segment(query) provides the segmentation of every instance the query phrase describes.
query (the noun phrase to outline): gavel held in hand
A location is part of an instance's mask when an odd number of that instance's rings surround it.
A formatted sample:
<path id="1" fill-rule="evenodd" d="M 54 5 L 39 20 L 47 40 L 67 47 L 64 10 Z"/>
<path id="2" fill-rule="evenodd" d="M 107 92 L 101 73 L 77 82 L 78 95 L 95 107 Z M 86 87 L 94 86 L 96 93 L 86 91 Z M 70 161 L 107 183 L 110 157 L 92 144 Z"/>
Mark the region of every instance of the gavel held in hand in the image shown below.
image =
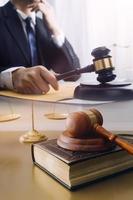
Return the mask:
<path id="1" fill-rule="evenodd" d="M 102 127 L 103 122 L 103 118 L 101 114 L 98 110 L 94 109 L 91 109 L 84 112 L 76 112 L 70 113 L 67 119 L 66 120 L 66 130 L 59 137 L 57 141 L 57 144 L 62 147 L 70 150 L 87 151 L 87 149 L 91 151 L 104 150 L 104 146 L 106 151 L 107 148 L 108 150 L 108 144 L 115 143 L 128 152 L 128 153 L 133 154 L 133 145 L 129 143 L 125 140 L 116 135 L 111 132 L 107 131 L 104 127 Z M 109 141 L 107 143 L 107 145 L 105 141 Z M 93 145 L 94 143 L 94 147 L 93 149 Z M 91 145 L 92 149 L 90 147 Z M 99 135 L 100 137 L 97 136 Z M 85 144 L 85 149 L 84 147 Z"/>
<path id="2" fill-rule="evenodd" d="M 103 84 L 107 82 L 109 82 L 115 79 L 116 77 L 115 73 L 114 75 L 113 72 L 114 68 L 112 64 L 111 57 L 109 54 L 110 50 L 107 48 L 103 46 L 104 47 L 99 47 L 94 49 L 91 53 L 91 54 L 94 58 L 93 60 L 93 64 L 87 66 L 82 68 L 77 69 L 61 74 L 60 74 L 56 76 L 57 80 L 60 80 L 65 79 L 71 77 L 75 75 L 78 75 L 82 73 L 87 73 L 96 72 L 94 73 L 98 74 L 97 80 L 101 83 Z"/>

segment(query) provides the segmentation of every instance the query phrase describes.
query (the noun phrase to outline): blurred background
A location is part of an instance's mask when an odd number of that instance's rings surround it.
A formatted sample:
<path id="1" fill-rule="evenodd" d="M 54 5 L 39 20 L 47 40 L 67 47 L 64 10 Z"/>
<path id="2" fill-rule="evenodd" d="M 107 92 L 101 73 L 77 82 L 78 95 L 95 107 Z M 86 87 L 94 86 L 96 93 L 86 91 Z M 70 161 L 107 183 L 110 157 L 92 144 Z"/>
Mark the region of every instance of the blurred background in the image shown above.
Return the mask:
<path id="1" fill-rule="evenodd" d="M 101 46 L 106 46 L 111 50 L 110 55 L 112 55 L 113 64 L 116 68 L 116 72 L 119 78 L 125 79 L 129 81 L 133 81 L 133 1 L 131 0 L 84 0 L 48 0 L 54 6 L 57 18 L 62 29 L 69 40 L 73 46 L 81 62 L 81 66 L 85 66 L 92 63 L 91 51 L 95 48 Z M 93 79 L 96 74 L 83 75 L 83 79 Z M 9 0 L 0 0 L 0 6 L 1 6 Z"/>

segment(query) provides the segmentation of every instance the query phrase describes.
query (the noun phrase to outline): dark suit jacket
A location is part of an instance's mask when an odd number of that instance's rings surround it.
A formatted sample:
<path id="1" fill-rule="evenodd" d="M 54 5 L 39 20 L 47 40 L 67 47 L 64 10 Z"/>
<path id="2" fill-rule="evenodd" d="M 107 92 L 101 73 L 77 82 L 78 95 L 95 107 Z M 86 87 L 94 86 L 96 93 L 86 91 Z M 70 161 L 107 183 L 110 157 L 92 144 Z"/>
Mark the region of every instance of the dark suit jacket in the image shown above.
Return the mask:
<path id="1" fill-rule="evenodd" d="M 16 66 L 20 66 L 31 67 L 30 53 L 27 40 L 19 17 L 14 7 L 11 2 L 8 2 L 7 4 L 0 8 L 0 71 L 2 71 L 8 68 Z M 36 25 L 35 29 L 36 29 L 37 42 L 39 61 L 38 65 L 44 65 L 47 69 L 51 69 L 52 68 L 55 72 L 60 73 L 68 71 L 80 67 L 79 61 L 70 44 L 66 39 L 64 45 L 60 48 L 55 45 L 52 40 L 49 32 L 46 25 L 42 19 L 38 18 L 37 17 Z"/>

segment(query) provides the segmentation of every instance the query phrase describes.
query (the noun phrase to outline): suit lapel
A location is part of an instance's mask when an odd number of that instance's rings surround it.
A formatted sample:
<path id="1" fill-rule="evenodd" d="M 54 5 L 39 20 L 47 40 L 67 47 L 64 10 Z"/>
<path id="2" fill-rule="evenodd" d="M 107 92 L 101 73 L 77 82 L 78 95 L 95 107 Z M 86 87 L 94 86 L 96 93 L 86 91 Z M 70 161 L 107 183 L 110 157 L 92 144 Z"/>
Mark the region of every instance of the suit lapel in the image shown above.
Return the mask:
<path id="1" fill-rule="evenodd" d="M 36 19 L 36 35 L 37 39 L 38 53 L 40 60 L 41 63 L 40 64 L 45 66 L 47 67 L 49 67 L 45 65 L 47 65 L 46 61 L 48 57 L 49 45 L 48 39 L 49 41 L 49 36 L 47 30 L 45 28 L 44 23 L 41 19 L 37 18 Z"/>
<path id="2" fill-rule="evenodd" d="M 41 42 L 42 34 L 42 29 L 41 31 L 42 24 L 41 24 L 39 19 L 37 17 L 36 20 L 36 38 L 37 40 L 38 54 L 40 62 L 40 64 L 44 66 L 45 65 L 44 58 L 44 54 L 43 56 L 44 52 L 42 52 L 43 47 L 42 49 L 41 45 L 42 46 Z"/>
<path id="3" fill-rule="evenodd" d="M 5 10 L 6 18 L 5 22 L 8 30 L 10 33 L 14 41 L 19 48 L 19 49 L 24 57 L 30 65 L 30 50 L 28 44 L 27 39 L 24 32 L 21 22 L 16 11 L 13 7 L 13 6 L 10 2 L 6 5 L 8 5 Z"/>

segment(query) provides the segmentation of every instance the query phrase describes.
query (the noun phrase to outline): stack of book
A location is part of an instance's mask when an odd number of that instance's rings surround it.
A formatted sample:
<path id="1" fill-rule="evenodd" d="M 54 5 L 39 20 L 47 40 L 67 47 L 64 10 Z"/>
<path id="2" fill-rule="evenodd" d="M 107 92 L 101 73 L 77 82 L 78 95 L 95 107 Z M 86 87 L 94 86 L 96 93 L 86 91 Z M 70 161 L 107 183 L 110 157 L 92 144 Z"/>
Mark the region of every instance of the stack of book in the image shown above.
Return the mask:
<path id="1" fill-rule="evenodd" d="M 57 180 L 68 188 L 72 189 L 79 186 L 79 185 L 94 181 L 95 180 L 121 172 L 133 167 L 133 155 L 128 154 L 127 152 L 123 150 L 119 147 L 115 147 L 114 149 L 102 152 L 95 152 L 91 153 L 87 152 L 75 152 L 63 149 L 57 145 L 57 139 L 52 139 L 54 140 L 50 140 L 42 142 L 37 143 L 32 145 L 32 157 L 34 164 L 38 166 Z M 133 136 L 126 136 L 126 139 L 133 143 Z"/>

